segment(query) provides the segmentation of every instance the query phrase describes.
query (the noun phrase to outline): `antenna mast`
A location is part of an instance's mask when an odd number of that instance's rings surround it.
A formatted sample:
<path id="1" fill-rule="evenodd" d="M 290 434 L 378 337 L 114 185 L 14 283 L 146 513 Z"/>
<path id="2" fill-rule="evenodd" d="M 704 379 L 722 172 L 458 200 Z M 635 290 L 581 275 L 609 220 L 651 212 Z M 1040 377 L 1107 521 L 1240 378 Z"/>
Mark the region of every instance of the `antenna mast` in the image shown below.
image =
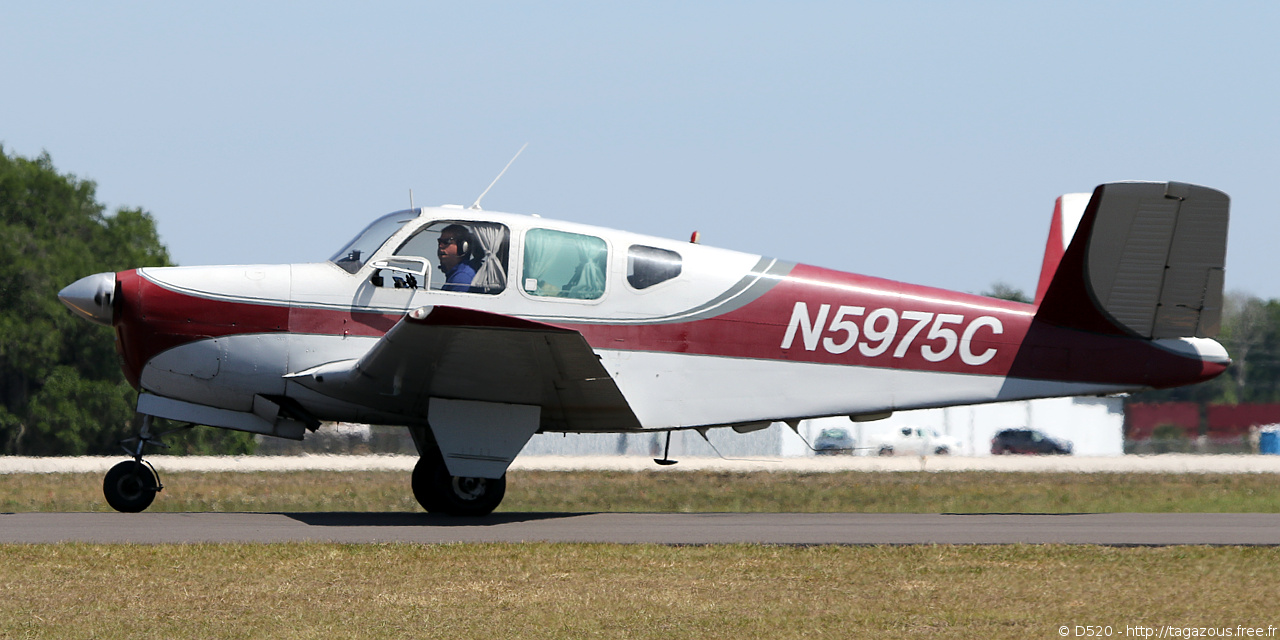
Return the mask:
<path id="1" fill-rule="evenodd" d="M 492 188 L 505 173 L 507 170 L 514 162 L 528 145 L 527 141 L 507 164 L 498 175 L 480 195 L 476 200 L 469 208 L 475 210 L 481 210 L 480 203 L 483 198 Z"/>

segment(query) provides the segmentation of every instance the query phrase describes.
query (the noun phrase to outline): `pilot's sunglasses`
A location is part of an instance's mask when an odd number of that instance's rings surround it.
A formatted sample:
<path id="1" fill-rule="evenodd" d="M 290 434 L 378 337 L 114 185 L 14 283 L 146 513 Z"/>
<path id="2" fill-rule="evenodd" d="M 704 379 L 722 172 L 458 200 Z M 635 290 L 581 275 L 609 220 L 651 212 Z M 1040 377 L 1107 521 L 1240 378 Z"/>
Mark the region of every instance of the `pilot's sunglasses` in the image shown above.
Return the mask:
<path id="1" fill-rule="evenodd" d="M 442 237 L 437 240 L 438 244 L 442 246 L 446 246 L 450 244 L 458 244 L 459 240 L 458 238 L 448 238 Z"/>

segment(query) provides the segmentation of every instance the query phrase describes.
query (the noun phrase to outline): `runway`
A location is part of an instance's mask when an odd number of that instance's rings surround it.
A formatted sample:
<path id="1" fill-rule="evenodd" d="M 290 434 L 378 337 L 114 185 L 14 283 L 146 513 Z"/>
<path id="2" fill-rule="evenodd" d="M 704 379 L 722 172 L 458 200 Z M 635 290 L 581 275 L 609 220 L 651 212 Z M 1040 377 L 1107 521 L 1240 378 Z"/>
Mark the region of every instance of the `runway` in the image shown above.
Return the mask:
<path id="1" fill-rule="evenodd" d="M 601 543 L 712 544 L 729 543 L 873 545 L 930 544 L 1087 544 L 1129 546 L 1199 545 L 1280 545 L 1280 514 L 781 514 L 497 513 L 485 518 L 453 518 L 422 513 L 296 513 L 274 514 L 242 513 L 21 513 L 0 515 L 0 543 L 242 543 L 321 542 L 360 543 L 595 542 Z"/>
<path id="2" fill-rule="evenodd" d="M 378 543 L 520 542 L 525 541 L 684 544 L 749 543 L 788 544 L 976 544 L 1045 543 L 1120 545 L 1280 545 L 1280 514 L 774 514 L 498 513 L 483 519 L 450 518 L 421 513 L 141 513 L 0 513 L 0 543 L 50 543 L 63 541 L 121 543 L 276 542 L 312 541 Z M 658 470 L 665 473 L 701 470 L 735 471 L 874 472 L 931 471 L 1207 473 L 1280 473 L 1280 456 L 1211 456 L 1163 455 L 1092 458 L 1027 456 L 916 458 L 838 457 L 732 461 L 708 459 L 685 459 L 676 467 L 655 467 L 650 459 L 634 457 L 568 458 L 555 456 L 518 458 L 512 470 L 604 469 L 618 471 Z M 410 471 L 416 456 L 183 457 L 151 457 L 162 472 L 357 470 Z M 85 458 L 5 458 L 0 459 L 0 473 L 102 473 L 121 457 Z"/>

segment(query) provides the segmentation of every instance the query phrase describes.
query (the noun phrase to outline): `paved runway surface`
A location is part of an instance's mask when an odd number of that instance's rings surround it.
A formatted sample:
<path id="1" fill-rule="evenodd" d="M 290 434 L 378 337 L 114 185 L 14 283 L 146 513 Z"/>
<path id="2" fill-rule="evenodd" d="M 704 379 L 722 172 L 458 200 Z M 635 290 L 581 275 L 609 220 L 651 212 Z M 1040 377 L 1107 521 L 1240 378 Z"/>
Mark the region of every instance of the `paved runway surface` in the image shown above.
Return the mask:
<path id="1" fill-rule="evenodd" d="M 504 542 L 539 541 L 691 544 L 745 542 L 788 544 L 968 544 L 1038 543 L 1129 545 L 1205 544 L 1280 545 L 1280 514 L 1080 514 L 1058 515 L 830 514 L 496 514 L 484 519 L 453 519 L 421 513 L 168 514 L 68 513 L 0 514 L 0 542 L 41 543 L 64 541 L 164 543 L 321 541 L 346 542 Z M 737 461 L 691 459 L 659 470 L 674 473 L 690 470 L 754 471 L 767 470 L 895 472 L 982 470 L 1020 472 L 1280 473 L 1280 456 L 1210 456 L 1166 455 L 1099 458 L 1012 456 L 977 458 L 904 458 L 840 457 Z M 191 457 L 152 457 L 161 471 L 366 470 L 408 471 L 417 459 L 409 456 Z M 0 473 L 103 472 L 122 458 L 2 458 Z M 550 457 L 518 458 L 513 468 L 645 470 L 656 468 L 646 457 L 568 458 Z"/>
<path id="2" fill-rule="evenodd" d="M 690 544 L 725 543 L 828 544 L 977 544 L 1048 543 L 1122 545 L 1280 545 L 1280 514 L 988 514 L 984 515 L 912 514 L 595 514 L 499 513 L 483 519 L 450 518 L 421 513 L 303 513 L 281 514 L 226 513 L 23 513 L 0 515 L 0 543 L 48 543 L 66 541 L 117 543 L 275 542 L 314 541 L 357 543 L 380 542 L 442 543 L 447 542 L 511 542 L 534 541 Z"/>

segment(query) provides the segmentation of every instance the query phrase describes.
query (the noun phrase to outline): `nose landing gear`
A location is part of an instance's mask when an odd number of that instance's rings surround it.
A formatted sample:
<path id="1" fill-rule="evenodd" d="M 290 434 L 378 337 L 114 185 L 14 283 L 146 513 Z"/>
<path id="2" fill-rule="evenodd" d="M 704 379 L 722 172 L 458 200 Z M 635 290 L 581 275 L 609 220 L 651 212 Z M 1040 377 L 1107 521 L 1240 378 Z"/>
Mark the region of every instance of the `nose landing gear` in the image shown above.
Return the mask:
<path id="1" fill-rule="evenodd" d="M 105 499 L 111 507 L 120 512 L 135 513 L 145 510 L 153 501 L 156 493 L 162 489 L 156 473 L 150 464 L 140 460 L 121 462 L 111 468 L 105 476 L 103 487 Z"/>
<path id="2" fill-rule="evenodd" d="M 155 469 L 150 463 L 143 460 L 144 447 L 149 444 L 165 448 L 169 447 L 159 441 L 162 436 L 194 427 L 190 424 L 154 435 L 151 432 L 152 417 L 144 414 L 141 427 L 138 435 L 121 441 L 122 446 L 127 454 L 132 456 L 133 460 L 118 463 L 109 470 L 104 479 L 103 490 L 105 499 L 111 507 L 120 512 L 133 513 L 141 512 L 151 505 L 157 492 L 163 489 Z"/>

